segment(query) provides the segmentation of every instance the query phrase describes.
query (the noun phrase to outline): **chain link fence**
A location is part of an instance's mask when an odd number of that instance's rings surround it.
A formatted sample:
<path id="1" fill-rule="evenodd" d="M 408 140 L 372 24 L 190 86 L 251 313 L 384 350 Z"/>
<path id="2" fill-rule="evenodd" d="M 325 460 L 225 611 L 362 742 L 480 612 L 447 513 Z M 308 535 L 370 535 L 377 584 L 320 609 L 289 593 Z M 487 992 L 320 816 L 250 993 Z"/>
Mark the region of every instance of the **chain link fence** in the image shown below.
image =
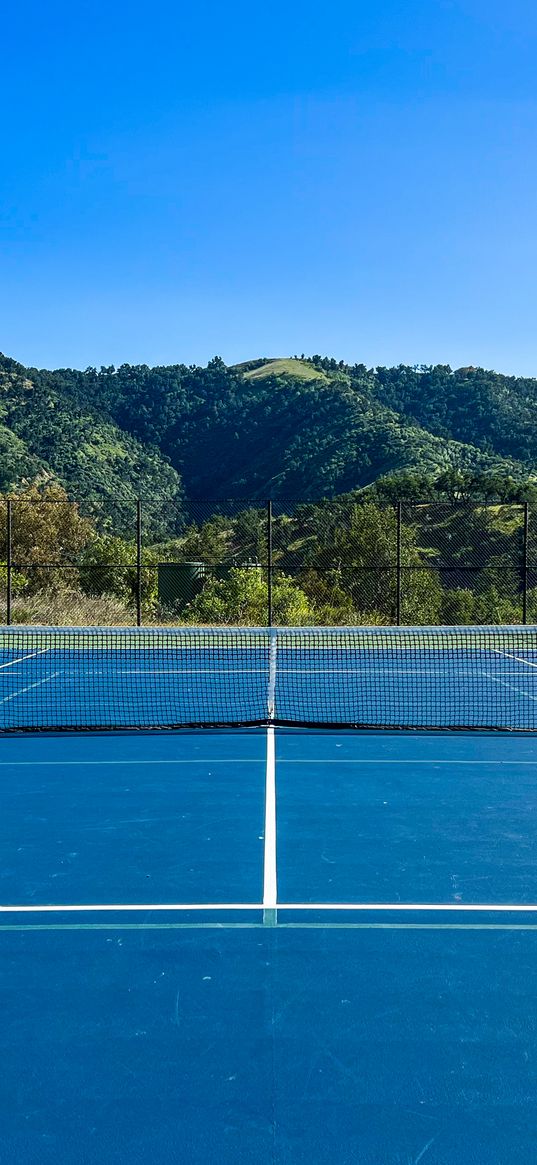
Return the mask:
<path id="1" fill-rule="evenodd" d="M 133 509 L 131 538 L 119 537 L 111 531 L 100 530 L 67 499 L 0 497 L 0 603 L 5 623 L 70 625 L 197 624 L 295 625 L 382 624 L 499 624 L 537 621 L 537 516 L 527 504 L 491 505 L 456 502 L 401 503 L 389 507 L 352 495 L 317 502 L 224 500 L 187 502 L 182 498 L 169 508 L 167 526 L 174 534 L 163 541 L 156 540 L 141 502 Z"/>

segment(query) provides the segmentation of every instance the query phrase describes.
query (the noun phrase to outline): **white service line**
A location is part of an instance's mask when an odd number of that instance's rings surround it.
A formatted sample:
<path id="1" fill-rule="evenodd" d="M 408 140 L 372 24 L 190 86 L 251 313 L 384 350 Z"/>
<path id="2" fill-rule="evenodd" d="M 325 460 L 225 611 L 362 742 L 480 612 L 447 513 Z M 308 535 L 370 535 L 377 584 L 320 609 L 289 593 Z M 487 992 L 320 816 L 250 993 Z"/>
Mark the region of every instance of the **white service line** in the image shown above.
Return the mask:
<path id="1" fill-rule="evenodd" d="M 256 675 L 266 675 L 266 668 L 253 669 L 251 668 L 193 668 L 190 667 L 186 668 L 148 668 L 114 669 L 113 675 L 159 675 L 163 674 L 208 675 L 224 675 L 233 674 Z M 109 671 L 105 670 L 100 670 L 96 673 L 92 671 L 84 673 L 90 675 L 94 674 L 105 675 L 110 675 Z"/>
<path id="2" fill-rule="evenodd" d="M 162 675 L 209 676 L 241 675 L 255 677 L 266 677 L 266 668 L 255 669 L 249 668 L 144 668 L 123 668 L 82 670 L 73 659 L 65 661 L 64 667 L 68 679 L 71 675 L 88 677 L 99 676 L 111 677 L 124 676 L 158 676 Z M 343 676 L 355 678 L 371 676 L 373 669 L 295 668 L 279 667 L 279 674 L 283 676 L 305 676 L 311 678 L 318 676 Z M 445 673 L 441 671 L 415 671 L 390 669 L 389 674 L 386 669 L 376 671 L 376 675 L 384 678 L 387 674 L 407 677 L 411 675 L 442 680 Z"/>
<path id="3" fill-rule="evenodd" d="M 181 930 L 188 931 L 211 930 L 262 930 L 266 924 L 255 921 L 225 921 L 149 922 L 145 921 L 129 922 L 115 922 L 32 923 L 0 924 L 0 932 L 53 932 L 108 931 Z M 511 923 L 489 922 L 485 923 L 457 922 L 419 922 L 413 921 L 399 922 L 351 922 L 347 920 L 343 922 L 296 921 L 276 923 L 278 929 L 291 930 L 410 931 L 533 932 L 537 931 L 537 925 L 529 922 Z"/>
<path id="4" fill-rule="evenodd" d="M 279 764 L 302 764 L 315 765 L 322 764 L 337 765 L 341 764 L 370 765 L 455 765 L 517 765 L 537 765 L 537 760 L 503 759 L 499 760 L 493 759 L 487 760 L 475 759 L 403 758 L 389 758 L 385 759 L 379 758 L 346 758 L 342 757 L 305 759 L 299 758 L 284 757 L 279 759 Z M 33 762 L 21 762 L 30 764 Z"/>
<path id="5" fill-rule="evenodd" d="M 55 679 L 60 673 L 59 671 L 46 676 L 45 678 L 18 690 L 10 695 L 0 699 L 0 705 L 13 699 L 17 696 L 26 692 L 48 681 Z"/>
<path id="6" fill-rule="evenodd" d="M 146 761 L 63 761 L 59 760 L 55 761 L 0 761 L 0 769 L 28 768 L 32 769 L 49 765 L 54 769 L 69 767 L 78 768 L 82 765 L 108 766 L 114 764 L 206 764 L 208 768 L 213 764 L 268 764 L 265 756 L 206 756 L 192 757 L 188 756 L 169 761 L 159 761 L 152 757 Z M 422 757 L 360 757 L 336 756 L 330 757 L 316 756 L 314 760 L 306 760 L 302 757 L 285 756 L 280 758 L 280 764 L 357 764 L 361 768 L 363 764 L 452 764 L 456 766 L 460 764 L 516 764 L 517 768 L 529 764 L 536 765 L 537 761 L 521 761 L 515 756 L 503 761 L 467 761 L 458 756 L 446 761 L 444 757 L 433 756 L 424 761 Z"/>
<path id="7" fill-rule="evenodd" d="M 379 911 L 412 912 L 416 911 L 469 912 L 537 912 L 537 904 L 500 904 L 472 903 L 466 904 L 456 903 L 330 903 L 278 903 L 278 911 L 284 910 L 313 911 Z"/>
<path id="8" fill-rule="evenodd" d="M 44 648 L 37 651 L 11 661 L 0 665 L 0 669 L 3 669 L 36 657 L 42 654 L 49 652 L 50 648 Z"/>
<path id="9" fill-rule="evenodd" d="M 279 903 L 276 911 L 323 912 L 412 912 L 537 913 L 537 904 L 477 903 L 464 904 L 460 903 L 340 903 Z M 262 911 L 264 903 L 200 903 L 82 904 L 26 905 L 18 904 L 0 905 L 0 913 L 65 913 L 116 912 L 199 912 Z"/>
<path id="10" fill-rule="evenodd" d="M 169 911 L 174 912 L 195 911 L 199 912 L 214 911 L 262 911 L 263 903 L 179 903 L 107 904 L 100 904 L 65 904 L 31 905 L 0 905 L 0 913 L 66 913 L 108 912 L 115 911 L 128 912 Z"/>
<path id="11" fill-rule="evenodd" d="M 249 758 L 245 757 L 227 758 L 220 757 L 206 758 L 162 759 L 96 760 L 65 760 L 59 759 L 51 761 L 0 761 L 0 767 L 26 767 L 47 766 L 60 767 L 71 766 L 75 767 L 84 766 L 123 766 L 146 765 L 154 766 L 159 765 L 166 765 L 201 764 L 209 767 L 215 764 L 233 765 L 238 764 L 262 764 L 266 766 L 266 758 L 262 757 Z M 523 763 L 537 763 L 537 762 L 521 762 Z"/>
<path id="12" fill-rule="evenodd" d="M 95 766 L 178 765 L 202 764 L 209 766 L 222 764 L 226 765 L 245 764 L 266 764 L 266 757 L 198 757 L 200 758 L 151 759 L 101 760 L 64 760 L 60 758 L 49 761 L 36 760 L 28 761 L 0 761 L 0 767 L 64 767 Z M 326 764 L 331 765 L 350 764 L 359 766 L 370 765 L 445 765 L 464 766 L 468 765 L 501 766 L 505 765 L 532 766 L 537 765 L 537 760 L 512 758 L 498 759 L 469 759 L 457 758 L 453 759 L 437 758 L 351 758 L 341 757 L 308 759 L 304 758 L 280 757 L 279 765 L 297 764 L 314 765 Z"/>

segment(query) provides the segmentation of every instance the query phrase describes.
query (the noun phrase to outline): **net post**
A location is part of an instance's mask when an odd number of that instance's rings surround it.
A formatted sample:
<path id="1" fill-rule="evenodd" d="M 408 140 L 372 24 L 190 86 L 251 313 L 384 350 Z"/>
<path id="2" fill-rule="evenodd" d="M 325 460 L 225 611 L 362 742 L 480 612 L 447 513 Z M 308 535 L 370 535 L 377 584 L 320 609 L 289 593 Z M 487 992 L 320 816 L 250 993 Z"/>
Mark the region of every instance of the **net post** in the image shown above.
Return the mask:
<path id="1" fill-rule="evenodd" d="M 396 622 L 397 626 L 401 626 L 401 538 L 402 516 L 402 504 L 398 500 L 396 508 L 396 602 Z"/>
<path id="2" fill-rule="evenodd" d="M 6 554 L 6 620 L 7 625 L 11 625 L 12 613 L 12 498 L 7 498 L 6 521 L 6 541 L 7 545 Z"/>
<path id="3" fill-rule="evenodd" d="M 522 563 L 522 621 L 524 625 L 527 624 L 527 609 L 528 587 L 528 538 L 529 516 L 529 506 L 527 500 L 524 505 L 523 540 Z"/>
<path id="4" fill-rule="evenodd" d="M 273 527 L 273 516 L 272 499 L 267 500 L 267 623 L 270 628 L 273 622 L 272 595 L 272 560 L 273 546 L 272 541 Z"/>
<path id="5" fill-rule="evenodd" d="M 136 519 L 136 596 L 137 626 L 141 626 L 142 620 L 142 515 L 141 500 L 137 498 Z"/>

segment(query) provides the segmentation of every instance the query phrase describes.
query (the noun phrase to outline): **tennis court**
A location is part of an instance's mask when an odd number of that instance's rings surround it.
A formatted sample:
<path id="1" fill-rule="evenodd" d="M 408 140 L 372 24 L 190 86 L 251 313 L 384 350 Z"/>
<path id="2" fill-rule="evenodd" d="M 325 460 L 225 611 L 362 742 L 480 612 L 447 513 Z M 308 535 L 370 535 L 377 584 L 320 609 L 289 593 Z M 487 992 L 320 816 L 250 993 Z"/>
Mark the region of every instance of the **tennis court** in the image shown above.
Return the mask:
<path id="1" fill-rule="evenodd" d="M 0 1143 L 2 1159 L 19 1162 L 267 1162 L 377 1165 L 530 1162 L 535 1156 L 537 929 L 537 628 L 499 628 L 114 631 L 2 630 L 0 668 L 0 759 L 2 1064 Z"/>

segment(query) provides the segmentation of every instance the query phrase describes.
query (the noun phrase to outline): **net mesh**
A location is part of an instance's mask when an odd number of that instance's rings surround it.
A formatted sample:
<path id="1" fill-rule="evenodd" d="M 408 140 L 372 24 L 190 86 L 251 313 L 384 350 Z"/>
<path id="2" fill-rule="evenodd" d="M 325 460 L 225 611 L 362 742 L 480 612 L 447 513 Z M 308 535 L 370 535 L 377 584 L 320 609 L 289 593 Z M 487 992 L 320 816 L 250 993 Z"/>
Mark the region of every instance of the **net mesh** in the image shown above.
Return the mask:
<path id="1" fill-rule="evenodd" d="M 537 627 L 480 627 L 224 628 L 3 628 L 0 634 L 0 730 L 140 729 L 278 724 L 304 726 L 537 730 Z"/>

